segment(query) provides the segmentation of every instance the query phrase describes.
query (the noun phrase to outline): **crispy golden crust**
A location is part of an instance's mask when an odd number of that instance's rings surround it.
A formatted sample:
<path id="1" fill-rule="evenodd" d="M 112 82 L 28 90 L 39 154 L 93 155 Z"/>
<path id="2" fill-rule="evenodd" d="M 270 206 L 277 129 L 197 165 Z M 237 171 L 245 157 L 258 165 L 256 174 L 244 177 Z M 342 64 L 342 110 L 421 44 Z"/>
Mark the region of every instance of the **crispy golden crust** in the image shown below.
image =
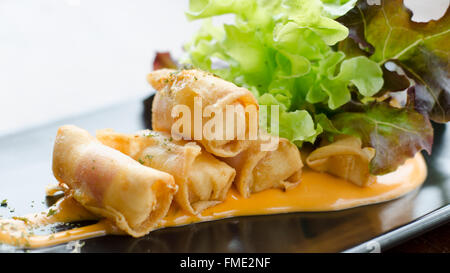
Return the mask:
<path id="1" fill-rule="evenodd" d="M 173 175 L 177 184 L 179 189 L 175 196 L 175 200 L 180 207 L 193 214 L 198 213 L 207 208 L 222 202 L 225 198 L 235 176 L 235 170 L 225 163 L 220 161 L 204 150 L 194 142 L 178 141 L 173 140 L 168 134 L 164 133 L 147 130 L 141 131 L 135 134 L 121 134 L 107 129 L 97 131 L 97 139 L 104 144 L 120 151 L 130 156 L 145 165 L 153 168 L 167 172 Z"/>
<path id="2" fill-rule="evenodd" d="M 53 171 L 55 176 L 61 184 L 67 185 L 68 190 L 77 201 L 94 214 L 104 217 L 110 220 L 118 227 L 134 237 L 140 237 L 151 231 L 160 219 L 166 215 L 177 188 L 172 175 L 147 167 L 143 166 L 131 158 L 115 150 L 100 143 L 86 131 L 75 126 L 67 125 L 59 128 L 55 142 L 53 154 Z"/>
<path id="3" fill-rule="evenodd" d="M 282 138 L 278 138 L 278 144 L 276 149 L 272 151 L 265 151 L 261 149 L 261 145 L 266 141 L 260 140 L 251 141 L 250 147 L 235 157 L 231 158 L 221 158 L 227 163 L 236 169 L 237 173 L 235 183 L 238 190 L 244 197 L 249 197 L 252 193 L 261 191 L 272 188 L 280 188 L 286 190 L 296 186 L 300 182 L 301 172 L 303 166 L 298 148 L 286 139 Z"/>
<path id="4" fill-rule="evenodd" d="M 168 69 L 161 69 L 150 73 L 147 78 L 150 84 L 158 91 L 154 99 L 152 109 L 152 125 L 154 130 L 158 131 L 171 132 L 172 126 L 177 120 L 171 116 L 172 108 L 177 105 L 185 105 L 189 107 L 193 117 L 194 109 L 194 98 L 198 97 L 202 99 L 202 111 L 208 106 L 224 112 L 227 105 L 241 106 L 244 108 L 249 105 L 253 105 L 257 111 L 258 104 L 254 96 L 247 89 L 239 87 L 230 82 L 228 82 L 209 73 L 197 70 L 183 70 L 179 71 Z M 248 141 L 242 140 L 238 140 L 236 136 L 233 140 L 209 140 L 202 138 L 199 142 L 204 146 L 206 150 L 214 155 L 224 157 L 230 157 L 235 156 L 248 147 Z M 194 139 L 194 129 L 189 132 L 182 132 L 182 137 L 186 139 Z M 203 117 L 203 125 L 212 118 Z M 248 135 L 249 128 L 247 126 L 245 134 Z M 190 124 L 194 124 L 192 116 Z M 248 118 L 246 115 L 247 124 L 248 125 Z"/>
<path id="5" fill-rule="evenodd" d="M 311 169 L 321 172 L 326 172 L 345 179 L 359 186 L 367 186 L 376 181 L 376 177 L 370 174 L 369 169 L 369 163 L 375 154 L 375 150 L 372 148 L 361 148 L 361 139 L 351 136 L 344 136 L 338 136 L 333 143 L 324 145 L 316 149 L 307 157 L 306 162 Z"/>

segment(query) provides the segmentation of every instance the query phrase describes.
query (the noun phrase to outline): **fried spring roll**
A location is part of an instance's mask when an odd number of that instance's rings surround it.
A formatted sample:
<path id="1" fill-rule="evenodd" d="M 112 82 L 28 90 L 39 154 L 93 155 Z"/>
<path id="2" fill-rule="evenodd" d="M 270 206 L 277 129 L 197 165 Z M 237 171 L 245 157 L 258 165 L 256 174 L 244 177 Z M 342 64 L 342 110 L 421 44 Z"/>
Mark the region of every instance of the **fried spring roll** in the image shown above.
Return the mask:
<path id="1" fill-rule="evenodd" d="M 264 151 L 261 145 L 267 142 L 260 139 L 250 142 L 250 147 L 233 158 L 222 158 L 222 160 L 237 170 L 235 183 L 238 190 L 244 197 L 248 198 L 253 193 L 272 188 L 280 188 L 286 190 L 296 186 L 300 182 L 301 176 L 301 170 L 303 165 L 298 148 L 286 139 L 280 138 L 276 149 L 272 151 Z"/>
<path id="2" fill-rule="evenodd" d="M 65 194 L 70 194 L 89 211 L 101 217 L 105 217 L 115 224 L 118 228 L 135 237 L 140 237 L 150 232 L 161 218 L 166 215 L 177 188 L 172 175 L 142 165 L 128 156 L 102 144 L 86 131 L 75 126 L 67 125 L 59 128 L 54 146 L 53 157 L 53 172 L 58 181 L 67 189 Z"/>
<path id="3" fill-rule="evenodd" d="M 207 208 L 222 202 L 225 198 L 235 176 L 235 170 L 223 162 L 217 159 L 207 152 L 194 142 L 178 141 L 173 140 L 168 134 L 146 130 L 141 131 L 135 134 L 120 134 L 108 129 L 97 131 L 97 139 L 104 144 L 120 151 L 130 156 L 145 165 L 172 174 L 174 177 L 179 189 L 175 196 L 175 200 L 180 207 L 193 214 L 198 213 Z"/>
<path id="4" fill-rule="evenodd" d="M 256 115 L 257 115 L 258 104 L 254 96 L 247 89 L 239 87 L 230 82 L 224 80 L 209 73 L 197 70 L 184 70 L 178 71 L 167 69 L 162 69 L 151 72 L 147 78 L 150 84 L 158 91 L 154 99 L 152 109 L 152 128 L 157 131 L 171 132 L 172 126 L 175 122 L 177 117 L 172 117 L 172 108 L 177 105 L 185 105 L 190 108 L 191 114 L 191 124 L 194 124 L 194 106 L 195 98 L 201 98 L 202 103 L 201 107 L 201 111 L 207 107 L 222 112 L 225 118 L 225 110 L 227 105 L 240 106 L 244 109 L 249 105 L 254 106 Z M 245 138 L 240 138 L 237 133 L 232 137 L 225 138 L 226 127 L 223 129 L 224 137 L 209 140 L 204 137 L 198 141 L 204 146 L 206 150 L 214 155 L 222 157 L 231 157 L 235 156 L 247 148 L 249 144 L 245 139 L 249 139 L 249 121 L 250 117 L 245 112 L 236 110 L 234 113 L 237 120 L 242 119 L 246 120 L 244 129 Z M 180 133 L 183 138 L 191 140 L 195 139 L 194 128 L 188 132 L 184 131 Z M 206 124 L 212 117 L 202 117 L 202 125 Z M 255 122 L 257 130 L 257 116 Z"/>
<path id="5" fill-rule="evenodd" d="M 369 147 L 363 148 L 361 146 L 361 139 L 351 136 L 342 135 L 337 137 L 333 143 L 322 146 L 315 150 L 307 157 L 306 162 L 309 167 L 317 171 L 329 173 L 347 180 L 359 186 L 366 186 L 372 184 L 377 178 L 369 173 L 369 164 L 371 160 L 375 155 L 375 149 Z"/>

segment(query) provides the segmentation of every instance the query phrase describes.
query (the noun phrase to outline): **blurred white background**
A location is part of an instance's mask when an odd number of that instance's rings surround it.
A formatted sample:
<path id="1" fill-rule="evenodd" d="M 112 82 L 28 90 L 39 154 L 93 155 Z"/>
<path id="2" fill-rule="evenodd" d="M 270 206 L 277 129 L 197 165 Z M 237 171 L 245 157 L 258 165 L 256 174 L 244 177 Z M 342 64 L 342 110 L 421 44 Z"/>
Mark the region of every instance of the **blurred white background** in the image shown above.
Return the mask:
<path id="1" fill-rule="evenodd" d="M 188 23 L 184 15 L 189 1 L 117 0 L 0 0 L 0 135 L 62 118 L 83 112 L 90 111 L 128 99 L 145 96 L 151 89 L 146 82 L 146 75 L 150 70 L 155 51 L 160 50 L 168 50 L 180 55 L 182 46 L 198 27 L 198 22 Z"/>
<path id="2" fill-rule="evenodd" d="M 146 75 L 150 70 L 155 51 L 170 51 L 179 56 L 183 45 L 199 26 L 199 22 L 189 23 L 183 14 L 189 4 L 187 0 L 0 0 L 0 135 L 70 116 L 127 100 L 145 96 L 151 89 L 146 82 Z M 431 18 L 439 18 L 444 12 L 450 0 L 404 0 L 414 8 L 426 11 Z M 416 21 L 425 20 L 421 16 Z"/>

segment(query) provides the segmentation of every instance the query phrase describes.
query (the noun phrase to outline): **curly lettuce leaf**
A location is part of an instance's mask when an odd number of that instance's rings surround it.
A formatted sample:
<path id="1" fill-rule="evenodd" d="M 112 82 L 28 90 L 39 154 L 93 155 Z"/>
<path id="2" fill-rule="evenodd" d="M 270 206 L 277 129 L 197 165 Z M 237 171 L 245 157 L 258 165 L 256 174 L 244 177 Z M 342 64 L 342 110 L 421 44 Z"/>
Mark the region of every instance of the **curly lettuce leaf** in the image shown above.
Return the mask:
<path id="1" fill-rule="evenodd" d="M 278 135 L 281 137 L 287 138 L 300 147 L 304 141 L 314 142 L 316 138 L 323 131 L 319 123 L 316 128 L 313 119 L 307 110 L 297 110 L 288 112 L 286 106 L 271 94 L 264 94 L 258 98 L 259 104 L 267 106 L 266 111 L 260 111 L 260 126 L 269 132 L 274 134 L 274 128 L 270 127 L 273 125 L 278 127 Z M 271 115 L 272 113 L 271 108 L 272 104 L 278 106 L 278 123 L 276 119 L 274 124 L 271 123 Z"/>
<path id="2" fill-rule="evenodd" d="M 369 97 L 377 93 L 383 85 L 382 70 L 377 64 L 362 56 L 360 56 L 345 60 L 340 65 L 340 72 L 334 77 L 332 71 L 335 66 L 344 56 L 341 52 L 337 52 L 333 55 L 337 58 L 328 58 L 322 68 L 323 69 L 328 70 L 320 73 L 325 76 L 316 82 L 319 87 L 312 87 L 308 93 L 306 98 L 308 102 L 313 103 L 321 102 L 327 99 L 328 107 L 333 110 L 336 109 L 350 101 L 351 97 L 349 88 L 350 84 L 357 88 L 360 94 L 365 97 Z"/>
<path id="3" fill-rule="evenodd" d="M 186 55 L 185 62 L 203 70 L 207 70 L 248 89 L 257 97 L 261 106 L 277 105 L 280 110 L 278 124 L 269 124 L 271 112 L 260 113 L 261 127 L 288 139 L 300 147 L 305 142 L 314 143 L 317 137 L 327 137 L 331 140 L 334 135 L 343 134 L 354 135 L 362 139 L 364 146 L 370 146 L 376 149 L 376 155 L 370 165 L 372 174 L 383 174 L 394 170 L 408 158 L 421 150 L 431 151 L 433 131 L 428 118 L 442 122 L 448 121 L 450 105 L 449 84 L 449 20 L 448 12 L 440 20 L 427 23 L 415 23 L 410 20 L 410 14 L 401 0 L 380 1 L 378 5 L 368 5 L 367 1 L 343 0 L 191 0 L 186 16 L 192 20 L 202 19 L 205 23 L 190 42 L 185 45 Z M 385 100 L 390 92 L 407 90 L 408 98 L 405 108 L 392 108 Z M 235 15 L 233 23 L 214 26 L 212 18 L 225 14 Z"/>
<path id="4" fill-rule="evenodd" d="M 337 18 L 341 16 L 346 14 L 349 10 L 353 9 L 356 4 L 359 0 L 321 0 L 323 3 L 325 13 L 331 18 Z"/>
<path id="5" fill-rule="evenodd" d="M 415 84 L 410 93 L 409 103 L 418 111 L 428 116 L 436 122 L 446 122 L 450 120 L 450 68 L 449 64 L 450 40 L 450 14 L 448 9 L 444 16 L 438 20 L 425 23 L 419 23 L 411 21 L 411 13 L 403 4 L 402 0 L 381 1 L 381 5 L 367 5 L 365 1 L 360 1 L 355 8 L 338 20 L 350 28 L 349 37 L 338 46 L 349 55 L 362 53 L 370 56 L 370 59 L 382 65 L 389 61 L 394 62 L 401 67 L 409 78 L 414 80 Z M 390 88 L 398 89 L 404 87 L 407 83 L 403 75 L 397 75 L 390 73 L 385 73 L 386 91 Z M 393 82 L 404 82 L 400 86 Z M 350 44 L 354 42 L 357 46 Z"/>
<path id="6" fill-rule="evenodd" d="M 370 164 L 370 170 L 372 174 L 379 175 L 391 172 L 395 170 L 409 158 L 414 156 L 418 151 L 425 150 L 430 154 L 433 141 L 433 129 L 429 120 L 418 112 L 408 108 L 394 108 L 385 103 L 377 103 L 377 104 L 366 106 L 363 112 L 346 112 L 336 115 L 332 120 L 333 125 L 343 134 L 353 135 L 361 138 L 363 145 L 375 148 L 376 154 Z"/>
<path id="7" fill-rule="evenodd" d="M 336 51 L 331 47 L 348 36 L 348 28 L 332 19 L 345 13 L 355 5 L 355 0 L 310 0 L 306 1 L 294 0 L 276 0 L 272 1 L 262 0 L 191 0 L 187 15 L 189 19 L 206 19 L 202 28 L 185 47 L 188 54 L 185 61 L 201 69 L 213 72 L 225 79 L 248 88 L 258 97 L 261 105 L 271 105 L 273 99 L 284 107 L 280 115 L 280 134 L 300 146 L 303 141 L 313 142 L 322 131 L 321 125 L 312 118 L 323 108 L 333 111 L 350 101 L 353 92 L 357 92 L 360 98 L 370 97 L 381 89 L 383 82 L 381 69 L 376 63 L 363 56 L 346 57 L 343 52 Z M 212 24 L 211 18 L 225 14 L 235 14 L 234 23 L 216 26 Z M 226 64 L 226 68 L 214 68 L 214 59 L 218 59 Z M 304 130 L 288 128 L 293 126 L 306 128 Z"/>
<path id="8" fill-rule="evenodd" d="M 226 14 L 235 14 L 237 17 L 236 24 L 240 27 L 251 29 L 260 28 L 273 28 L 275 24 L 285 24 L 289 22 L 293 23 L 299 27 L 311 29 L 319 35 L 330 45 L 334 44 L 346 38 L 348 31 L 346 27 L 331 19 L 328 13 L 324 10 L 324 4 L 319 0 L 297 1 L 299 0 L 195 0 L 189 0 L 189 10 L 185 13 L 190 20 L 206 18 Z M 341 5 L 334 5 L 336 10 Z M 325 5 L 332 5 L 329 3 L 325 3 Z M 351 6 L 346 3 L 345 5 Z"/>

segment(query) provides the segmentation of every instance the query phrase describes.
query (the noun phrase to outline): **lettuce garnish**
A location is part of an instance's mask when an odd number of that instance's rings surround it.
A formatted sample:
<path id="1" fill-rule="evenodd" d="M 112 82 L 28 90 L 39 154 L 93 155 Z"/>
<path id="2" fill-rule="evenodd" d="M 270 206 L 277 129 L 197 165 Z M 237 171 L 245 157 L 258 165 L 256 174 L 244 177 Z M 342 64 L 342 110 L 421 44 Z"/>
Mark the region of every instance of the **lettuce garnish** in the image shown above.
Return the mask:
<path id="1" fill-rule="evenodd" d="M 417 41 L 417 49 L 404 41 L 407 36 L 401 33 L 386 40 L 385 32 L 389 30 L 379 17 L 377 12 L 384 12 L 385 16 L 409 20 L 402 12 L 406 10 L 401 0 L 381 1 L 381 6 L 368 6 L 365 1 L 349 0 L 190 0 L 189 10 L 185 13 L 190 20 L 203 19 L 204 25 L 185 47 L 187 54 L 183 61 L 203 70 L 209 71 L 252 91 L 261 105 L 279 105 L 279 134 L 301 147 L 304 142 L 317 143 L 317 137 L 332 137 L 337 134 L 350 134 L 362 138 L 364 145 L 376 148 L 376 155 L 371 164 L 371 173 L 380 174 L 395 170 L 406 158 L 423 149 L 431 151 L 433 130 L 426 114 L 435 112 L 438 105 L 440 111 L 438 121 L 448 121 L 448 101 L 439 101 L 438 97 L 433 104 L 419 114 L 417 110 L 425 108 L 422 93 L 431 86 L 426 84 L 437 77 L 423 67 L 419 67 L 426 76 L 420 79 L 421 73 L 414 73 L 417 60 L 436 49 L 438 61 L 448 56 L 448 48 L 438 48 L 426 37 L 431 37 L 445 41 L 449 27 L 446 19 L 441 23 L 424 24 L 408 33 L 417 35 L 413 39 L 424 39 L 423 43 Z M 402 90 L 409 88 L 408 104 L 403 108 L 395 108 L 389 104 L 390 92 Z M 214 24 L 212 18 L 225 14 L 234 14 L 233 24 Z M 385 67 L 387 62 L 412 69 L 400 74 Z M 448 99 L 448 86 L 440 87 L 438 95 Z M 412 24 L 402 21 L 402 28 L 411 28 Z M 442 69 L 448 73 L 447 61 Z M 373 143 L 381 137 L 384 143 Z M 260 124 L 270 131 L 270 125 Z M 410 142 L 398 141 L 399 137 Z M 414 86 L 414 78 L 419 83 Z M 426 94 L 437 94 L 432 91 Z"/>
<path id="2" fill-rule="evenodd" d="M 324 104 L 330 109 L 336 109 L 348 102 L 351 98 L 351 93 L 348 87 L 351 83 L 362 96 L 370 96 L 379 91 L 383 83 L 382 72 L 378 65 L 364 56 L 360 56 L 345 60 L 345 53 L 334 50 L 330 47 L 348 36 L 348 28 L 329 17 L 331 8 L 325 9 L 325 5 L 337 8 L 341 5 L 327 1 L 314 0 L 306 1 L 275 1 L 241 0 L 227 1 L 213 0 L 209 1 L 193 0 L 190 4 L 190 10 L 186 13 L 190 19 L 208 18 L 214 16 L 230 13 L 235 14 L 235 23 L 215 27 L 210 20 L 206 21 L 203 27 L 186 48 L 189 53 L 189 60 L 194 66 L 213 72 L 226 79 L 253 90 L 259 98 L 260 104 L 283 104 L 280 116 L 280 136 L 285 137 L 300 145 L 304 141 L 314 142 L 316 136 L 322 132 L 321 126 L 308 126 L 307 130 L 301 124 L 312 124 L 313 120 L 311 114 L 303 109 L 314 108 L 314 104 Z M 213 69 L 212 58 L 218 58 L 227 64 L 227 68 Z"/>
<path id="3" fill-rule="evenodd" d="M 409 91 L 409 102 L 414 108 L 434 121 L 443 123 L 450 121 L 450 90 L 449 83 L 450 67 L 449 63 L 450 49 L 450 23 L 449 8 L 443 17 L 436 21 L 433 20 L 427 23 L 419 23 L 411 21 L 411 12 L 403 5 L 401 0 L 394 0 L 390 1 L 383 1 L 381 5 L 370 6 L 361 0 L 357 7 L 339 20 L 349 26 L 352 34 L 350 38 L 342 42 L 340 46 L 347 54 L 365 54 L 370 55 L 370 59 L 382 64 L 392 62 L 402 68 L 407 77 L 415 82 Z M 386 71 L 385 76 L 385 82 L 398 84 L 404 81 L 405 76 Z M 392 91 L 397 91 L 390 86 L 385 89 Z M 391 79 L 386 79 L 388 75 Z"/>

